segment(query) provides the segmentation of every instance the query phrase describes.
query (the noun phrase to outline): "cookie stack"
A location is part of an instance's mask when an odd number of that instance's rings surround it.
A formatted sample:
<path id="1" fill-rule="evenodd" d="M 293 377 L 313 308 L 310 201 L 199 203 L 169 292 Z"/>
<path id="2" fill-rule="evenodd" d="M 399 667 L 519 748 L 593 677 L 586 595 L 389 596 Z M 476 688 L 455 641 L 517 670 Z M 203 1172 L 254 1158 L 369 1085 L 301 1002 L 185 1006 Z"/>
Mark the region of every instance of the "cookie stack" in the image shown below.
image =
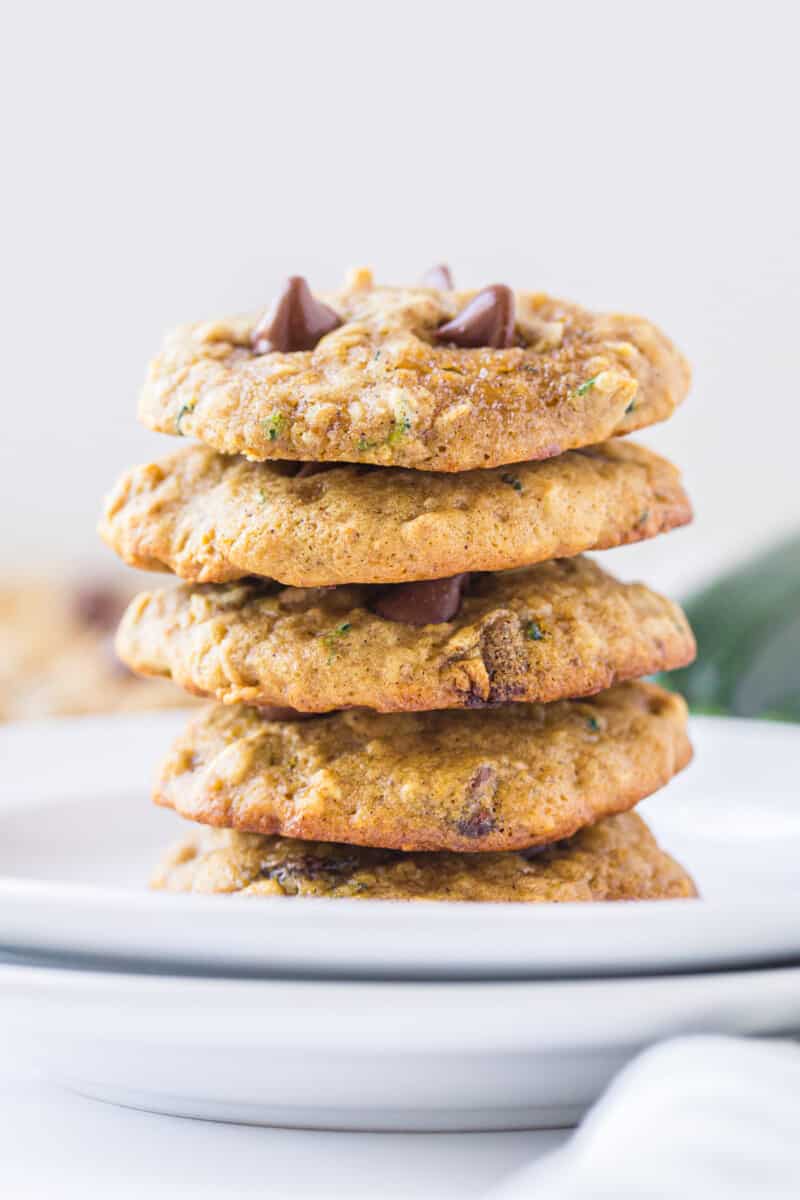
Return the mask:
<path id="1" fill-rule="evenodd" d="M 139 415 L 153 430 L 198 440 L 123 476 L 106 503 L 101 534 L 128 564 L 178 575 L 187 584 L 137 596 L 123 618 L 116 643 L 123 661 L 140 674 L 164 677 L 214 702 L 189 724 L 161 767 L 154 798 L 197 824 L 194 834 L 168 856 L 153 882 L 171 890 L 375 898 L 544 901 L 638 899 L 694 895 L 691 879 L 657 845 L 633 806 L 668 782 L 691 759 L 684 702 L 640 677 L 685 665 L 694 657 L 693 636 L 679 607 L 640 584 L 622 584 L 582 554 L 655 536 L 690 521 L 691 509 L 675 468 L 645 448 L 616 438 L 669 416 L 689 387 L 686 362 L 662 333 L 640 317 L 596 314 L 543 295 L 495 285 L 474 293 L 455 290 L 447 268 L 438 267 L 416 288 L 376 287 L 368 270 L 354 271 L 343 290 L 320 299 L 300 276 L 290 279 L 266 315 L 190 325 L 172 334 L 150 368 Z"/>

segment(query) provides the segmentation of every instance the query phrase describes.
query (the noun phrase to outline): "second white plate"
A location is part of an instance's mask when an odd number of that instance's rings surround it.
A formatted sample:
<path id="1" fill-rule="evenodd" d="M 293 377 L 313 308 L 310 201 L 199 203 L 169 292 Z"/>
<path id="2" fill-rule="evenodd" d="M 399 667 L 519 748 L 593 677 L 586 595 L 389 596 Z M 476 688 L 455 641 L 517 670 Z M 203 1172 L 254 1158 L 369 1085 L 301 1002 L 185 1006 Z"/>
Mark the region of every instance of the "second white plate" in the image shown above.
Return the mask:
<path id="1" fill-rule="evenodd" d="M 246 974 L 421 978 L 572 977 L 704 970 L 800 960 L 800 925 L 796 917 L 800 855 L 800 801 L 796 779 L 800 734 L 798 727 L 713 719 L 693 721 L 697 763 L 642 809 L 662 841 L 696 876 L 704 900 L 630 905 L 464 905 L 180 896 L 147 893 L 146 880 L 161 850 L 187 827 L 178 818 L 152 807 L 147 794 L 153 766 L 186 715 L 171 713 L 132 717 L 75 719 L 9 726 L 0 731 L 3 777 L 0 793 L 0 948 L 20 954 L 89 955 L 110 962 Z"/>
<path id="2" fill-rule="evenodd" d="M 0 1021 L 19 1049 L 52 1079 L 95 1098 L 176 1115 L 264 1124 L 346 1129 L 457 1130 L 550 1127 L 574 1123 L 620 1069 L 640 1049 L 670 1035 L 697 1032 L 791 1035 L 800 1031 L 800 968 L 637 979 L 479 983 L 354 982 L 204 979 L 0 966 Z"/>

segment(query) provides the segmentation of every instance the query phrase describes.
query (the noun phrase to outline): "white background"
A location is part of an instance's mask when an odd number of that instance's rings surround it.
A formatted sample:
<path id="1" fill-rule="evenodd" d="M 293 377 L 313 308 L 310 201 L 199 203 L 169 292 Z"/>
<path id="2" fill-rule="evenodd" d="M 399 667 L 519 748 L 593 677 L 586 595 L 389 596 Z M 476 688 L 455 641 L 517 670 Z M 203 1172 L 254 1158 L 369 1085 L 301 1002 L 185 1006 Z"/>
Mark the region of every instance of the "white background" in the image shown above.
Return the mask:
<path id="1" fill-rule="evenodd" d="M 498 281 L 552 292 L 595 306 L 640 311 L 662 324 L 693 360 L 696 381 L 688 404 L 670 424 L 639 436 L 683 465 L 699 517 L 692 528 L 612 556 L 612 565 L 679 593 L 755 546 L 800 525 L 797 436 L 800 431 L 800 190 L 798 186 L 799 8 L 789 0 L 672 2 L 456 0 L 226 2 L 26 3 L 5 6 L 0 36 L 2 374 L 0 378 L 0 572 L 114 570 L 93 532 L 101 497 L 122 468 L 173 447 L 135 424 L 135 399 L 147 359 L 170 324 L 268 304 L 283 275 L 305 272 L 316 289 L 335 285 L 349 264 L 370 263 L 384 281 L 413 281 L 432 262 L 448 260 L 463 287 Z M 530 1153 L 525 1134 L 487 1141 L 430 1139 L 362 1149 L 328 1138 L 284 1137 L 257 1130 L 209 1128 L 54 1099 L 11 1080 L 2 1160 L 11 1195 L 95 1195 L 85 1161 L 104 1195 L 144 1174 L 151 1195 L 177 1195 L 192 1173 L 217 1172 L 287 1194 L 346 1194 L 412 1195 L 403 1164 L 426 1197 L 455 1185 L 474 1195 Z"/>
<path id="2" fill-rule="evenodd" d="M 799 521 L 796 438 L 800 428 L 798 116 L 798 28 L 792 3 L 532 3 L 418 2 L 89 4 L 26 3 L 7 11 L 1 49 L 4 124 L 2 249 L 3 343 L 0 491 L 3 531 L 0 571 L 41 567 L 78 573 L 87 562 L 114 569 L 93 531 L 100 498 L 123 467 L 174 448 L 137 427 L 133 410 L 146 361 L 171 323 L 266 305 L 285 273 L 304 272 L 316 288 L 336 285 L 348 264 L 370 263 L 383 281 L 412 281 L 433 261 L 449 260 L 462 287 L 498 281 L 556 292 L 590 305 L 639 311 L 660 322 L 690 356 L 696 370 L 692 397 L 674 421 L 641 438 L 683 465 L 699 516 L 694 528 L 614 556 L 613 566 L 678 591 Z"/>

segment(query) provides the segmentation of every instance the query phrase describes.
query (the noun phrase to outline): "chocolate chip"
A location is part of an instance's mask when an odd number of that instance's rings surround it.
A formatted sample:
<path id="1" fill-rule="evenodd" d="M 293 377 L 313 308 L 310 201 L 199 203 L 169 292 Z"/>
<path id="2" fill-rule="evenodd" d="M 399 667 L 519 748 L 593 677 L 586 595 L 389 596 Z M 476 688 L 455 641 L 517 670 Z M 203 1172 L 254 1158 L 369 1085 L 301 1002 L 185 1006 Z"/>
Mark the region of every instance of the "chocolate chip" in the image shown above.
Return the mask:
<path id="1" fill-rule="evenodd" d="M 373 850 L 355 854 L 347 854 L 344 847 L 330 855 L 308 854 L 289 857 L 277 864 L 265 866 L 260 873 L 262 878 L 273 878 L 288 892 L 297 893 L 301 882 L 326 878 L 334 884 L 364 867 L 373 867 L 398 860 L 402 857 L 401 853 L 388 850 Z"/>
<path id="2" fill-rule="evenodd" d="M 324 875 L 346 875 L 357 869 L 359 861 L 357 856 L 326 856 L 310 854 L 285 859 L 279 866 L 268 869 L 265 873 L 283 884 L 288 877 L 299 877 L 312 880 Z"/>
<path id="3" fill-rule="evenodd" d="M 341 319 L 334 310 L 314 298 L 305 279 L 300 276 L 292 276 L 286 282 L 273 307 L 258 324 L 251 336 L 252 347 L 255 353 L 262 354 L 272 351 L 290 352 L 314 349 L 321 338 L 342 324 Z"/>
<path id="4" fill-rule="evenodd" d="M 454 284 L 452 274 L 449 267 L 445 264 L 438 264 L 426 272 L 422 278 L 421 285 L 427 287 L 442 290 L 453 290 Z"/>
<path id="5" fill-rule="evenodd" d="M 112 588 L 101 585 L 80 587 L 74 594 L 73 609 L 76 619 L 89 628 L 104 632 L 111 632 L 119 620 L 125 607 L 125 602 Z"/>
<path id="6" fill-rule="evenodd" d="M 506 286 L 497 284 L 486 288 L 476 295 L 473 299 L 455 318 L 439 328 L 434 335 L 439 341 L 451 343 L 461 348 L 475 348 L 479 347 L 506 348 L 513 345 L 515 326 L 515 304 L 513 291 Z"/>
<path id="7" fill-rule="evenodd" d="M 456 826 L 457 830 L 462 836 L 473 839 L 484 837 L 495 829 L 496 821 L 493 813 L 488 808 L 476 808 L 458 821 Z"/>
<path id="8" fill-rule="evenodd" d="M 386 619 L 416 626 L 443 623 L 452 619 L 459 611 L 462 595 L 470 576 L 465 573 L 448 578 L 391 585 L 379 593 L 372 603 L 372 610 Z"/>
<path id="9" fill-rule="evenodd" d="M 484 763 L 475 772 L 468 786 L 465 809 L 456 826 L 459 833 L 468 838 L 478 838 L 486 835 L 496 828 L 496 818 L 492 805 L 498 784 L 496 768 Z"/>
<path id="10" fill-rule="evenodd" d="M 511 612 L 500 612 L 482 628 L 480 638 L 480 652 L 489 680 L 489 702 L 493 704 L 504 703 L 524 698 L 530 681 L 530 671 L 527 651 L 521 638 L 518 618 Z"/>

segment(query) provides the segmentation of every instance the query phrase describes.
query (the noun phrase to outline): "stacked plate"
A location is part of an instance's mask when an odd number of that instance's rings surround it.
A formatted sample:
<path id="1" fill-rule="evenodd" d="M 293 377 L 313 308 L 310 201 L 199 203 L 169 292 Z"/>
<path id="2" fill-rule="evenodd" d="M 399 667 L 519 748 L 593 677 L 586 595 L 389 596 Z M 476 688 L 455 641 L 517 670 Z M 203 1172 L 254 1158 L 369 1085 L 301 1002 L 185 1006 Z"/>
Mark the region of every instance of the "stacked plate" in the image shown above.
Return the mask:
<path id="1" fill-rule="evenodd" d="M 645 1045 L 672 1033 L 708 1031 L 783 1035 L 800 1032 L 800 922 L 797 918 L 800 851 L 800 804 L 796 770 L 800 733 L 796 727 L 707 718 L 694 719 L 695 766 L 671 785 L 669 803 L 646 802 L 647 823 L 696 878 L 703 900 L 601 905 L 490 905 L 172 895 L 147 892 L 146 880 L 161 846 L 184 827 L 177 817 L 146 804 L 153 748 L 179 729 L 185 717 L 161 712 L 145 716 L 67 720 L 8 726 L 0 732 L 4 768 L 0 806 L 0 1018 L 20 1046 L 56 1080 L 91 1096 L 166 1113 L 242 1121 L 336 1128 L 403 1129 L 484 1129 L 559 1125 L 575 1121 L 624 1062 Z"/>

